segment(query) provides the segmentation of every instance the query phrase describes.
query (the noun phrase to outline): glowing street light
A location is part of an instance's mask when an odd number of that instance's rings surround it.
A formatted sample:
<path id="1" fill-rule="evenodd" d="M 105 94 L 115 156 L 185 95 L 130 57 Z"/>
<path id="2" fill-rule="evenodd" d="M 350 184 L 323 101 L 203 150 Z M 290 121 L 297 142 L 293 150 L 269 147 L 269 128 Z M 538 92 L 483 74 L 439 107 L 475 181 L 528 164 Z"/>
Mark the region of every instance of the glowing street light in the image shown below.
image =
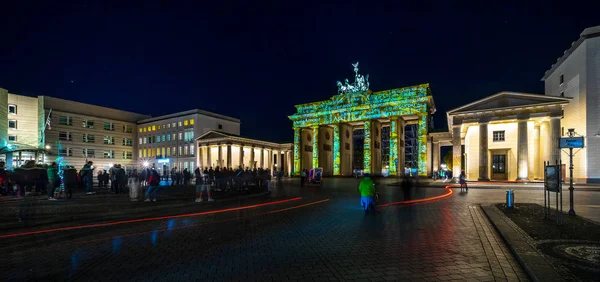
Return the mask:
<path id="1" fill-rule="evenodd" d="M 143 167 L 148 167 L 149 166 L 149 162 L 145 161 L 143 163 Z"/>
<path id="2" fill-rule="evenodd" d="M 46 150 L 50 150 L 51 148 L 51 146 L 50 145 L 46 145 L 45 148 Z"/>

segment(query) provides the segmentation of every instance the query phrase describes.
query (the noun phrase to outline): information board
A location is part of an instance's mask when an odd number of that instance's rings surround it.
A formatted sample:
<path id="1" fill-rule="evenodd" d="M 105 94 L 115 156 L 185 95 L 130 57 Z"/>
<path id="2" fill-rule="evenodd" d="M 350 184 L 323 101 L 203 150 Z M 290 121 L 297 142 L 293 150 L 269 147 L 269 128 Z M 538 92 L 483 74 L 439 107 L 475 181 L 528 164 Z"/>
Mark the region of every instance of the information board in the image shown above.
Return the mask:
<path id="1" fill-rule="evenodd" d="M 560 139 L 559 148 L 584 148 L 584 137 L 563 137 L 561 138 Z"/>
<path id="2" fill-rule="evenodd" d="M 560 190 L 559 176 L 558 167 L 556 166 L 547 166 L 545 167 L 546 171 L 546 176 L 545 180 L 547 189 L 549 191 L 555 192 L 559 192 Z"/>

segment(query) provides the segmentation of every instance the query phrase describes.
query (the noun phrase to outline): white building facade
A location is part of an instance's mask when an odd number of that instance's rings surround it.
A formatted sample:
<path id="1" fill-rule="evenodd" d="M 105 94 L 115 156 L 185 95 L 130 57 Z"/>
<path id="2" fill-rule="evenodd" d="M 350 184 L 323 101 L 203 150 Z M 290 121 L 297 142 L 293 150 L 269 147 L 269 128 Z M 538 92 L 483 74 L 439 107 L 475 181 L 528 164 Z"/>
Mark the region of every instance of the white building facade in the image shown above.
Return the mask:
<path id="1" fill-rule="evenodd" d="M 600 26 L 584 29 L 577 41 L 573 42 L 571 46 L 545 74 L 542 80 L 545 84 L 545 94 L 549 96 L 573 98 L 564 110 L 564 117 L 561 121 L 561 136 L 565 135 L 569 129 L 575 129 L 576 133 L 585 137 L 585 148 L 577 152 L 574 158 L 574 180 L 581 182 L 600 182 Z M 567 153 L 562 152 L 562 162 L 568 165 L 569 157 Z"/>
<path id="2" fill-rule="evenodd" d="M 142 166 L 154 167 L 163 175 L 168 173 L 171 169 L 176 168 L 181 171 L 187 169 L 193 171 L 198 165 L 197 156 L 198 152 L 195 142 L 196 138 L 210 130 L 214 130 L 230 134 L 239 136 L 240 132 L 240 120 L 238 119 L 201 110 L 197 109 L 151 118 L 138 121 L 138 137 L 136 141 L 138 145 L 138 162 Z"/>

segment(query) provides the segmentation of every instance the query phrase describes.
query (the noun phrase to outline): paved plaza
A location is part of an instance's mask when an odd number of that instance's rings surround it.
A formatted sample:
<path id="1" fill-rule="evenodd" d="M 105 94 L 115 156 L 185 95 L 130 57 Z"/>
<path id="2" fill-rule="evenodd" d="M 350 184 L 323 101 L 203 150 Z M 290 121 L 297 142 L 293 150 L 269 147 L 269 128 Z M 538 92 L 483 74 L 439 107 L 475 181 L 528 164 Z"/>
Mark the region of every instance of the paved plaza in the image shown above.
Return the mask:
<path id="1" fill-rule="evenodd" d="M 21 200 L 2 199 L 2 209 L 0 275 L 10 281 L 42 280 L 53 281 L 378 281 L 529 281 L 527 276 L 481 209 L 482 205 L 503 202 L 506 187 L 472 187 L 467 194 L 456 188 L 450 197 L 424 203 L 381 207 L 375 215 L 365 215 L 358 204 L 357 179 L 326 179 L 322 187 L 299 187 L 297 179 L 285 180 L 272 193 L 220 200 L 214 203 L 193 203 L 193 191 L 167 189 L 156 203 L 128 202 L 127 195 L 111 195 L 77 196 L 71 201 L 50 202 L 32 198 Z M 594 189 L 576 190 L 576 209 L 579 215 L 598 221 L 600 212 L 600 193 Z M 525 187 L 515 187 L 516 202 L 544 202 L 540 186 L 532 184 Z M 446 193 L 442 183 L 424 183 L 406 195 L 412 199 L 432 197 Z M 378 186 L 382 203 L 405 200 L 405 193 L 398 187 L 385 185 L 393 180 L 381 180 Z M 17 222 L 14 214 L 23 208 L 27 209 L 25 221 Z M 568 193 L 564 204 L 568 209 Z"/>

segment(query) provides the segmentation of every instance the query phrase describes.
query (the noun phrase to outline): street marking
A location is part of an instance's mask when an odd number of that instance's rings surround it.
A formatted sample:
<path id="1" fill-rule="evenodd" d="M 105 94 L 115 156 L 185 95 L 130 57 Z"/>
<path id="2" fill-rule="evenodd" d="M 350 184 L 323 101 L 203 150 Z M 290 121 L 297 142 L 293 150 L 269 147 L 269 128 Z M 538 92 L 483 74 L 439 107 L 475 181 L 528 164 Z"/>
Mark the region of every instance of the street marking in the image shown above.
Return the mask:
<path id="1" fill-rule="evenodd" d="M 409 204 L 422 203 L 436 200 L 448 197 L 453 194 L 453 190 L 448 186 L 444 186 L 447 191 L 447 193 L 442 195 L 431 197 L 420 199 L 403 201 L 393 202 L 378 205 L 377 207 L 385 207 L 393 205 Z"/>
<path id="2" fill-rule="evenodd" d="M 0 239 L 22 236 L 55 232 L 88 228 L 110 226 L 130 223 L 134 223 L 178 218 L 186 217 L 190 217 L 220 213 L 248 209 L 277 204 L 300 200 L 303 198 L 301 197 L 287 199 L 271 202 L 252 205 L 231 208 L 216 210 L 194 213 L 176 215 L 136 219 L 132 220 L 126 220 L 104 223 L 91 224 L 66 227 L 23 232 L 0 235 Z"/>

